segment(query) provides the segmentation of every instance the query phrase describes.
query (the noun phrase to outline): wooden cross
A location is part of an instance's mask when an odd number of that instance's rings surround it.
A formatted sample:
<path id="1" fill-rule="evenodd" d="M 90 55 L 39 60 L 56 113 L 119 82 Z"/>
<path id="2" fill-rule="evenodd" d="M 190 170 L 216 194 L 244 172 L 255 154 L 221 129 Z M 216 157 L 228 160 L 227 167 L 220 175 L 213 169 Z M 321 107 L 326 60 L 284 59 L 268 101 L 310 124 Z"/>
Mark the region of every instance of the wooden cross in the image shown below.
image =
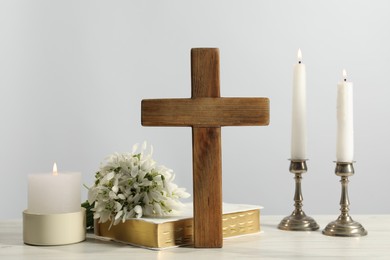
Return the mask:
<path id="1" fill-rule="evenodd" d="M 150 99 L 142 100 L 141 109 L 141 121 L 144 126 L 192 126 L 193 158 L 193 191 L 194 213 L 194 246 L 202 248 L 215 248 L 222 247 L 222 169 L 221 146 L 221 126 L 236 126 L 269 125 L 269 98 L 220 98 L 219 64 L 219 48 L 196 48 L 191 50 L 191 63 L 192 95 L 190 99 Z"/>

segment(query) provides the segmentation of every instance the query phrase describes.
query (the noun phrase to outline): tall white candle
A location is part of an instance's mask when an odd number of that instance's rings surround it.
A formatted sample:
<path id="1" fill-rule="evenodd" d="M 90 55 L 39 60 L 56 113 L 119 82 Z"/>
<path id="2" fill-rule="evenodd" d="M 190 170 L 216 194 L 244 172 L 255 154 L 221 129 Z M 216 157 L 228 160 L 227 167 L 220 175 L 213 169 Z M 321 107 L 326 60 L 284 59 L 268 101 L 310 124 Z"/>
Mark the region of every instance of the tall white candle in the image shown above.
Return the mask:
<path id="1" fill-rule="evenodd" d="M 337 99 L 337 143 L 336 158 L 338 162 L 352 162 L 354 158 L 354 143 L 353 114 L 353 86 L 352 82 L 348 82 L 346 78 L 347 77 L 345 69 L 343 72 L 343 80 L 338 84 Z"/>
<path id="2" fill-rule="evenodd" d="M 298 64 L 294 65 L 293 74 L 293 89 L 292 112 L 292 123 L 291 146 L 291 159 L 307 159 L 306 149 L 307 147 L 307 131 L 306 126 L 307 122 L 306 115 L 306 71 L 305 66 L 302 62 L 302 56 L 300 48 L 298 51 Z"/>
<path id="3" fill-rule="evenodd" d="M 27 213 L 44 214 L 55 214 L 76 212 L 80 211 L 81 203 L 81 173 L 73 172 L 75 173 L 57 173 L 56 164 L 53 165 L 53 173 L 41 174 L 33 174 L 28 176 L 28 206 Z"/>

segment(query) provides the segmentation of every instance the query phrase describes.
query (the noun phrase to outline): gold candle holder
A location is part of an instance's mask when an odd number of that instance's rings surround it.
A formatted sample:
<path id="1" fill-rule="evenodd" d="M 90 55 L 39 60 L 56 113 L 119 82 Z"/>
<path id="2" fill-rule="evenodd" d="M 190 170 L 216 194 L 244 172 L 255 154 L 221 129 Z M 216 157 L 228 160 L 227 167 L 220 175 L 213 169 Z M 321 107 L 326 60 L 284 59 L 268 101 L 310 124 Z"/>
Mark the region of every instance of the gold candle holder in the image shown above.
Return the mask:
<path id="1" fill-rule="evenodd" d="M 25 244 L 32 245 L 46 246 L 63 245 L 77 243 L 85 240 L 86 234 L 86 212 L 85 208 L 80 208 L 80 211 L 76 212 L 55 214 L 41 214 L 29 213 L 27 209 L 23 213 L 23 240 Z"/>
<path id="2" fill-rule="evenodd" d="M 307 167 L 306 160 L 296 160 L 291 159 L 289 171 L 295 175 L 294 180 L 295 178 L 295 185 L 294 206 L 295 208 L 291 215 L 286 217 L 282 220 L 278 226 L 279 229 L 289 231 L 311 231 L 318 230 L 319 226 L 314 219 L 306 215 L 302 209 L 303 205 L 302 203 L 303 199 L 301 187 L 301 181 L 303 173 L 307 172 Z"/>
<path id="3" fill-rule="evenodd" d="M 348 184 L 349 182 L 348 177 L 354 174 L 353 162 L 336 162 L 335 174 L 341 177 L 341 185 L 342 189 L 340 203 L 341 208 L 340 209 L 341 213 L 337 220 L 330 222 L 322 232 L 325 235 L 332 236 L 351 237 L 355 237 L 364 236 L 368 233 L 360 223 L 353 220 L 349 214 L 349 206 L 350 204 L 348 196 Z"/>

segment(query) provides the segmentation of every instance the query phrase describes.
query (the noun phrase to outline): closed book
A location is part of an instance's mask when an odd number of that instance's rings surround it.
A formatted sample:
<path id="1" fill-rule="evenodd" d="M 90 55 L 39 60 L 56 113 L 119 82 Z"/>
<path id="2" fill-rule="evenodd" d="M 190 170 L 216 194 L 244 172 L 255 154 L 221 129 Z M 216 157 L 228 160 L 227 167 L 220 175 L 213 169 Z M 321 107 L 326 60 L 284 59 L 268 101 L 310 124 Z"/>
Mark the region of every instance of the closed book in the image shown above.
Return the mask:
<path id="1" fill-rule="evenodd" d="M 94 224 L 94 232 L 96 236 L 103 237 L 108 239 L 133 245 L 153 249 L 162 249 L 166 248 L 193 244 L 193 224 L 192 203 L 186 203 L 180 216 L 176 216 L 153 218 L 144 217 L 137 219 L 130 219 L 110 227 L 110 221 L 104 223 L 100 223 L 96 220 Z M 223 203 L 223 237 L 225 238 L 255 233 L 260 232 L 260 210 L 262 207 L 253 205 L 233 204 Z"/>

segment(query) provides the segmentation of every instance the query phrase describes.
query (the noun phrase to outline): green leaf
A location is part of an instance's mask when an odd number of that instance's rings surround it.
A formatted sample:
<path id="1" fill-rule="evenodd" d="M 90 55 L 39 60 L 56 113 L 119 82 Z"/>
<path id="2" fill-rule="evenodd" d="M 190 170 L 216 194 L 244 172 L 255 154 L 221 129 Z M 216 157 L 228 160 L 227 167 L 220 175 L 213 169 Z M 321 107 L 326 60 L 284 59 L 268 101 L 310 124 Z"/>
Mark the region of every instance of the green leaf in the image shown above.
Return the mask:
<path id="1" fill-rule="evenodd" d="M 93 230 L 94 226 L 93 212 L 92 209 L 94 208 L 94 204 L 93 202 L 91 206 L 88 201 L 86 201 L 80 205 L 82 206 L 80 207 L 84 207 L 86 210 L 86 230 Z"/>

